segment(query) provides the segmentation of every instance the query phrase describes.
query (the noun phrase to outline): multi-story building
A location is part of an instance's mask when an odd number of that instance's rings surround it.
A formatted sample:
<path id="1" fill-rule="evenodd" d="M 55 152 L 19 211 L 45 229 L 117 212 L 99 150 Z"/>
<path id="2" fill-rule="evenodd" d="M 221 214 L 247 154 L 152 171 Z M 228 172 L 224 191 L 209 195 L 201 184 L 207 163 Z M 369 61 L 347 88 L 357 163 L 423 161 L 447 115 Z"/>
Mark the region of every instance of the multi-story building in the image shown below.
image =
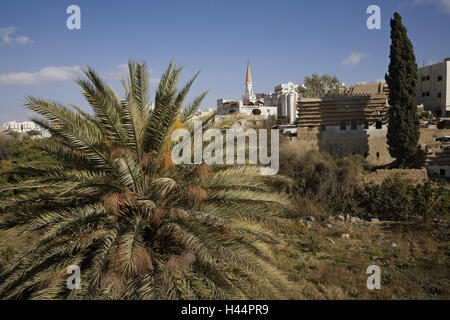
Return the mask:
<path id="1" fill-rule="evenodd" d="M 418 69 L 419 79 L 418 77 L 417 96 L 417 104 L 423 104 L 425 110 L 430 110 L 436 117 L 450 117 L 450 58 L 447 58 L 442 62 L 422 67 Z"/>

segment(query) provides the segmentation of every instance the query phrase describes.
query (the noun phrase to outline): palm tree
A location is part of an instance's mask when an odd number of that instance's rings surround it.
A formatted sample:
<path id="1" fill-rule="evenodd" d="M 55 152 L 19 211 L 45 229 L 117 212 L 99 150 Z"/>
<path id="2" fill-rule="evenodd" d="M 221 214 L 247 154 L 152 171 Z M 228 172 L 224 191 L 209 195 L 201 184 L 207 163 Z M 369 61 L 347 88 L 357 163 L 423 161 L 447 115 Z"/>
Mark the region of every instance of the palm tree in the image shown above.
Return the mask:
<path id="1" fill-rule="evenodd" d="M 30 178 L 0 191 L 15 190 L 20 193 L 0 202 L 2 212 L 1 228 L 34 235 L 32 247 L 0 274 L 0 297 L 8 299 L 47 299 L 58 298 L 81 299 L 216 299 L 239 298 L 287 298 L 295 296 L 292 285 L 273 265 L 272 247 L 280 242 L 275 235 L 285 226 L 277 216 L 286 204 L 285 196 L 272 192 L 267 177 L 262 177 L 255 166 L 174 165 L 170 158 L 170 135 L 174 128 L 191 125 L 191 120 L 206 93 L 202 94 L 183 109 L 182 104 L 197 74 L 179 91 L 177 85 L 181 70 L 172 63 L 160 79 L 153 110 L 149 106 L 148 73 L 145 63 L 130 61 L 128 81 L 121 79 L 126 93 L 122 101 L 92 68 L 83 69 L 85 77 L 76 80 L 95 114 L 87 114 L 74 105 L 67 106 L 33 97 L 27 97 L 25 105 L 42 116 L 32 119 L 35 123 L 51 132 L 53 138 L 43 147 L 44 151 L 60 161 L 60 165 L 21 165 L 14 171 Z M 78 265 L 81 271 L 81 290 L 68 290 L 66 269 L 71 265 Z"/>

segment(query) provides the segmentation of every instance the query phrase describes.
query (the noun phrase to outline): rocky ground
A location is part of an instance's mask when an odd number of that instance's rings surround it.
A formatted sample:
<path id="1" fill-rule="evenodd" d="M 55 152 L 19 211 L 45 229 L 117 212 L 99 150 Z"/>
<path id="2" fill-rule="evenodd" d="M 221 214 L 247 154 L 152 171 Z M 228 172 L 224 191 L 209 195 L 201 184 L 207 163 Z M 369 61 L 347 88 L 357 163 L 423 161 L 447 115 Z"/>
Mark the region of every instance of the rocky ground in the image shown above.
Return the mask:
<path id="1" fill-rule="evenodd" d="M 450 299 L 450 227 L 448 217 L 418 224 L 406 222 L 383 222 L 373 218 L 371 222 L 348 216 L 322 218 L 308 217 L 297 221 L 299 233 L 285 237 L 290 249 L 281 249 L 277 252 L 279 256 L 279 267 L 286 271 L 291 280 L 300 285 L 305 299 Z M 368 290 L 366 283 L 369 276 L 365 270 L 371 265 L 378 265 L 381 271 L 381 289 Z"/>

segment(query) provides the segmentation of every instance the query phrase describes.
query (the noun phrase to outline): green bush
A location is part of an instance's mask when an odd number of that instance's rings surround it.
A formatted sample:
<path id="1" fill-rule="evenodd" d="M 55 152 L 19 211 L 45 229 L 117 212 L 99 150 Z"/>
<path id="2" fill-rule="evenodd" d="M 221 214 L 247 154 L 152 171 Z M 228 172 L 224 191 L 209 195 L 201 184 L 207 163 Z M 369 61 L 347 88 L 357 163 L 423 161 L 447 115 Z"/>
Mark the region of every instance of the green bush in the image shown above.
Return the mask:
<path id="1" fill-rule="evenodd" d="M 398 175 L 393 176 L 385 179 L 381 185 L 370 184 L 366 185 L 364 192 L 360 195 L 359 200 L 360 214 L 365 218 L 377 218 L 383 220 L 395 220 L 399 221 L 410 220 L 414 220 L 421 217 L 427 218 L 450 211 L 450 192 L 443 183 L 429 180 L 422 184 L 414 185 L 410 180 L 405 179 Z"/>

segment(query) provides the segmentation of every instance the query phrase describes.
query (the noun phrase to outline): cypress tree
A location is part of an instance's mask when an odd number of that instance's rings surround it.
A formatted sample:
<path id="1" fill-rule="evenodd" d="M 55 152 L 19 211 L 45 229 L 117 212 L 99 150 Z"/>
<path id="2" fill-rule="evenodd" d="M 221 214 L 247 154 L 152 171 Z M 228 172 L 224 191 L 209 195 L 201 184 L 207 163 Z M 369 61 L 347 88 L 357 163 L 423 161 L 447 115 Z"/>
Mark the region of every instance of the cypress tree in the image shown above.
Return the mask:
<path id="1" fill-rule="evenodd" d="M 399 165 L 402 166 L 417 152 L 417 148 L 419 136 L 419 121 L 417 113 L 416 98 L 416 94 L 418 71 L 412 44 L 407 35 L 407 29 L 402 23 L 402 17 L 396 12 L 390 22 L 391 32 L 390 61 L 388 71 L 385 78 L 390 90 L 389 99 L 389 119 L 387 137 L 387 141 L 391 156 L 397 159 Z"/>

